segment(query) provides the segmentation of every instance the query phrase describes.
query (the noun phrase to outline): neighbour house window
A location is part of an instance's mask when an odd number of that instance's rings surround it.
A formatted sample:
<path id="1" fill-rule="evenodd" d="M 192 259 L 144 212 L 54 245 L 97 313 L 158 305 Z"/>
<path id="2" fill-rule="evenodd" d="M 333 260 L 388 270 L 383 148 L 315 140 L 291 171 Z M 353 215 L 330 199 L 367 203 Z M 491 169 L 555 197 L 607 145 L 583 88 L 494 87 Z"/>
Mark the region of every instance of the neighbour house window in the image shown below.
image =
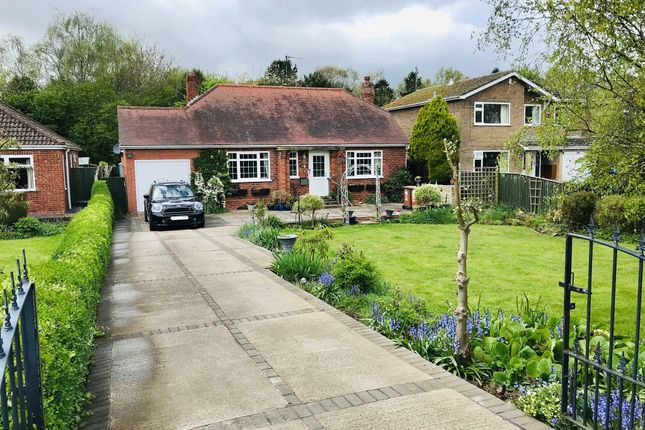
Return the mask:
<path id="1" fill-rule="evenodd" d="M 474 123 L 478 125 L 510 125 L 510 103 L 475 102 L 474 109 Z"/>
<path id="2" fill-rule="evenodd" d="M 266 181 L 270 179 L 269 152 L 228 152 L 228 168 L 229 174 L 233 182 L 243 182 Z"/>
<path id="3" fill-rule="evenodd" d="M 541 105 L 525 105 L 524 122 L 525 125 L 541 125 Z"/>
<path id="4" fill-rule="evenodd" d="M 474 151 L 474 161 L 473 166 L 475 171 L 491 168 L 496 168 L 502 172 L 509 172 L 509 156 L 508 151 Z"/>
<path id="5" fill-rule="evenodd" d="M 35 180 L 33 158 L 31 155 L 27 156 L 23 155 L 6 155 L 0 156 L 0 160 L 15 174 L 14 191 L 18 191 L 35 190 Z"/>
<path id="6" fill-rule="evenodd" d="M 383 153 L 379 150 L 374 151 L 350 151 L 346 152 L 346 161 L 347 177 L 352 178 L 374 178 L 377 176 L 382 177 L 382 165 Z"/>
<path id="7" fill-rule="evenodd" d="M 299 177 L 298 168 L 298 152 L 296 151 L 292 151 L 290 152 L 289 161 L 289 170 L 290 178 L 297 178 Z"/>

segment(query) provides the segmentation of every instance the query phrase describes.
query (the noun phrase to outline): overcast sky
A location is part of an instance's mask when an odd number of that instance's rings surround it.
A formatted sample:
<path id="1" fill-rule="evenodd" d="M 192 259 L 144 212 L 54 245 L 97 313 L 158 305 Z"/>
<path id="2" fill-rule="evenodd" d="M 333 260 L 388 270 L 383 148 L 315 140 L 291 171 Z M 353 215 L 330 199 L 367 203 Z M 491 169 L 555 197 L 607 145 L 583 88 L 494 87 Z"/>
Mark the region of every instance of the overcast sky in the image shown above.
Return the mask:
<path id="1" fill-rule="evenodd" d="M 10 33 L 20 36 L 29 44 L 42 38 L 46 28 L 56 14 L 83 11 L 111 23 L 123 34 L 133 35 L 161 48 L 180 65 L 235 77 L 241 75 L 251 78 L 260 76 L 272 60 L 288 55 L 293 57 L 301 73 L 309 73 L 318 66 L 330 64 L 357 69 L 361 74 L 382 70 L 392 86 L 397 85 L 407 73 L 416 66 L 423 77 L 432 77 L 440 66 L 453 66 L 471 77 L 488 73 L 495 67 L 506 68 L 493 52 L 477 52 L 473 31 L 484 27 L 489 11 L 487 4 L 477 0 L 432 1 L 384 0 L 359 1 L 348 0 L 59 0 L 0 0 L 0 38 Z"/>

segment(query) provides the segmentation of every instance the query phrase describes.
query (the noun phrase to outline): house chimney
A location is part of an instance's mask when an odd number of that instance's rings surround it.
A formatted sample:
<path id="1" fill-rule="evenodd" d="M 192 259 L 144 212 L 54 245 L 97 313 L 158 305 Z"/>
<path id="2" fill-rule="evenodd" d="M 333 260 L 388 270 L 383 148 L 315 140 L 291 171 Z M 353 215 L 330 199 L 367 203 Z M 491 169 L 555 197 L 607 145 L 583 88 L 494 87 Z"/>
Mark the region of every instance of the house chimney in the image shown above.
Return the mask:
<path id="1" fill-rule="evenodd" d="M 195 98 L 198 94 L 198 81 L 197 77 L 195 73 L 191 71 L 188 74 L 186 78 L 186 97 L 189 102 Z"/>
<path id="2" fill-rule="evenodd" d="M 370 76 L 365 76 L 364 81 L 361 85 L 361 98 L 369 103 L 373 104 L 375 99 L 375 92 L 374 85 L 371 81 Z"/>

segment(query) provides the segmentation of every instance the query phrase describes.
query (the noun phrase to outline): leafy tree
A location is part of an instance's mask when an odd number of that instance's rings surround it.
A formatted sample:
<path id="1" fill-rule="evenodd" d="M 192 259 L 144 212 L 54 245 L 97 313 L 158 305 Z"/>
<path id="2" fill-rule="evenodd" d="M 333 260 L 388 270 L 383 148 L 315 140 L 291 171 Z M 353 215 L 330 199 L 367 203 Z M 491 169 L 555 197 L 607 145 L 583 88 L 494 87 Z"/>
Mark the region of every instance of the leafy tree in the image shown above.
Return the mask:
<path id="1" fill-rule="evenodd" d="M 420 110 L 412 130 L 410 140 L 410 155 L 413 160 L 428 163 L 428 180 L 446 184 L 453 176 L 445 157 L 443 142 L 445 138 L 452 142 L 457 149 L 459 145 L 459 127 L 456 120 L 449 110 L 447 102 L 440 97 L 436 97 Z M 454 159 L 455 165 L 459 159 Z"/>
<path id="2" fill-rule="evenodd" d="M 394 99 L 394 90 L 390 86 L 387 80 L 381 77 L 374 85 L 375 95 L 375 104 L 378 106 L 382 106 L 390 102 Z"/>
<path id="3" fill-rule="evenodd" d="M 261 85 L 269 85 L 292 86 L 296 85 L 298 78 L 298 70 L 296 64 L 295 66 L 287 56 L 284 60 L 281 59 L 275 60 L 268 66 L 263 78 L 262 78 L 257 82 Z"/>
<path id="4" fill-rule="evenodd" d="M 593 179 L 589 184 L 596 192 L 614 194 L 645 194 L 645 73 L 643 69 L 645 62 L 645 36 L 643 32 L 643 3 L 638 0 L 627 0 L 619 2 L 597 2 L 590 0 L 555 2 L 543 2 L 539 0 L 487 0 L 493 9 L 486 31 L 480 35 L 480 47 L 493 46 L 501 55 L 518 46 L 522 49 L 514 56 L 520 61 L 535 54 L 528 51 L 536 45 L 530 42 L 538 38 L 543 39 L 540 59 L 551 66 L 545 80 L 553 92 L 563 101 L 558 108 L 557 121 L 548 121 L 538 128 L 548 129 L 540 133 L 540 145 L 550 149 L 555 141 L 550 137 L 577 133 L 590 137 L 593 144 L 583 160 Z"/>
<path id="5" fill-rule="evenodd" d="M 424 83 L 417 69 L 410 71 L 406 76 L 403 81 L 397 89 L 398 97 L 402 97 L 424 87 Z"/>
<path id="6" fill-rule="evenodd" d="M 446 84 L 451 82 L 455 82 L 468 78 L 465 74 L 458 70 L 451 67 L 441 67 L 435 75 L 433 83 L 437 85 Z"/>
<path id="7" fill-rule="evenodd" d="M 317 70 L 309 74 L 304 75 L 302 80 L 299 82 L 299 86 L 308 87 L 333 88 L 338 86 L 333 82 L 324 74 L 321 71 Z"/>

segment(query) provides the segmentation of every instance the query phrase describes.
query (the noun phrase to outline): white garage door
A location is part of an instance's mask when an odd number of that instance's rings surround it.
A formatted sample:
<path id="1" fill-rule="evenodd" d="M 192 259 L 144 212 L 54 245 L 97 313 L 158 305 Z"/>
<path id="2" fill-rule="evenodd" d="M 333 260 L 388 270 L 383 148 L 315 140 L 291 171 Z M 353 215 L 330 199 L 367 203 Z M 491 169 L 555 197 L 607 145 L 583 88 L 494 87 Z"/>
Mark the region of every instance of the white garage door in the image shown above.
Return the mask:
<path id="1" fill-rule="evenodd" d="M 143 202 L 143 195 L 149 192 L 151 185 L 155 182 L 181 181 L 190 182 L 190 159 L 174 160 L 135 160 L 135 175 L 136 187 L 137 211 L 142 212 L 144 207 Z"/>

